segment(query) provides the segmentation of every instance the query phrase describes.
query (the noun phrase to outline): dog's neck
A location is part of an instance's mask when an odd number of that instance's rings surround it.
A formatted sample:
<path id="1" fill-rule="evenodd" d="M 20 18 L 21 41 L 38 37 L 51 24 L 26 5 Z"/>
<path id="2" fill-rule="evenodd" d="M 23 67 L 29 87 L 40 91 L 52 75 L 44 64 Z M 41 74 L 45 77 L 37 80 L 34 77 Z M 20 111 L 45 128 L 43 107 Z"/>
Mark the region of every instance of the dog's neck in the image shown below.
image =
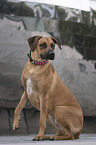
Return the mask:
<path id="1" fill-rule="evenodd" d="M 36 61 L 36 57 L 35 59 L 33 55 L 32 57 L 31 51 L 27 54 L 30 62 L 35 65 L 42 65 L 46 64 L 49 60 L 44 60 L 40 58 L 37 60 Z"/>

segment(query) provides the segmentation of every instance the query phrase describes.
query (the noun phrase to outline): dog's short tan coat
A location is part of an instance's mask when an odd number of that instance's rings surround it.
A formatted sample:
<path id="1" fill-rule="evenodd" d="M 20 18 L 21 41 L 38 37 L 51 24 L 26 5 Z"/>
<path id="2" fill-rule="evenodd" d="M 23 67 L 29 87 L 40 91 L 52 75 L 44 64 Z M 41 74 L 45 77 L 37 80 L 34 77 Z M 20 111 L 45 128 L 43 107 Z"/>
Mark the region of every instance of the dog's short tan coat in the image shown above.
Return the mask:
<path id="1" fill-rule="evenodd" d="M 53 140 L 51 139 L 58 140 L 68 140 L 66 139 L 72 140 L 78 138 L 82 130 L 83 122 L 83 116 L 82 111 L 80 106 L 73 95 L 61 80 L 57 73 L 54 69 L 50 63 L 50 59 L 45 65 L 35 65 L 28 61 L 23 71 L 21 79 L 22 83 L 24 87 L 24 92 L 18 105 L 16 109 L 15 108 L 13 127 L 14 130 L 19 127 L 20 111 L 24 108 L 28 101 L 30 101 L 33 106 L 40 110 L 40 127 L 38 135 L 33 139 L 36 140 L 41 140 L 48 139 Z M 40 54 L 45 54 L 50 49 L 52 49 L 51 44 L 57 43 L 59 47 L 60 48 L 61 48 L 60 44 L 55 38 L 51 37 L 41 37 L 37 36 L 39 37 L 32 37 L 28 39 L 29 44 L 30 48 L 32 51 L 31 56 L 33 60 L 38 61 L 43 61 L 40 56 Z M 57 135 L 51 136 L 45 136 L 44 134 L 46 127 L 46 120 L 49 123 L 56 129 Z M 44 43 L 45 41 L 47 45 L 48 46 L 44 49 L 39 45 Z"/>

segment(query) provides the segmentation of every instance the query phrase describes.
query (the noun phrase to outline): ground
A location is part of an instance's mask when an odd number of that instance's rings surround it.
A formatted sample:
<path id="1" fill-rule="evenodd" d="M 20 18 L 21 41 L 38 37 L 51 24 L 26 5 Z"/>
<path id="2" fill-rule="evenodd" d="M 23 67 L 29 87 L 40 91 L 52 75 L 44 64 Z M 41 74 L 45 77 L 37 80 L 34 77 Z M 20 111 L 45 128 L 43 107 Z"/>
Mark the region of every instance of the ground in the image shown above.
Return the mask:
<path id="1" fill-rule="evenodd" d="M 19 136 L 0 136 L 0 145 L 9 145 L 7 144 L 14 145 L 32 145 L 30 144 L 43 145 L 43 144 L 46 145 L 44 144 L 49 145 L 59 145 L 57 144 L 61 145 L 65 144 L 63 145 L 96 145 L 96 134 L 81 134 L 79 139 L 70 141 L 32 141 L 32 138 L 36 135 L 31 134 L 33 135 Z"/>

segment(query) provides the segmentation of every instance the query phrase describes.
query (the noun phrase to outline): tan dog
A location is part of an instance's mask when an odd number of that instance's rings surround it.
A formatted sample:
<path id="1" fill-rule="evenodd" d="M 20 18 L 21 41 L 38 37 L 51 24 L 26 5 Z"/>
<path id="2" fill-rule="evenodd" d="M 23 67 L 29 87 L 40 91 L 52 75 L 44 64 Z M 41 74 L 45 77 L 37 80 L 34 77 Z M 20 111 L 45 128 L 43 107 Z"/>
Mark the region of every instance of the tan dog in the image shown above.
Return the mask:
<path id="1" fill-rule="evenodd" d="M 55 55 L 54 51 L 55 45 L 56 42 L 61 50 L 61 46 L 59 41 L 58 41 L 53 37 L 46 37 L 36 36 L 28 39 L 28 42 L 31 50 L 29 55 L 29 60 L 26 65 L 23 71 L 21 79 L 22 83 L 24 87 L 24 92 L 18 105 L 16 109 L 15 110 L 14 117 L 13 130 L 14 130 L 19 127 L 20 111 L 24 108 L 28 101 L 30 101 L 33 106 L 40 110 L 40 127 L 38 135 L 32 140 L 42 140 L 46 139 L 55 140 L 73 140 L 79 138 L 79 136 L 82 130 L 83 122 L 83 116 L 82 111 L 80 106 L 73 95 L 64 84 L 61 80 L 57 73 L 54 69 L 50 63 L 50 60 L 54 59 Z M 44 134 L 46 127 L 46 120 L 49 123 L 56 129 L 57 135 L 51 136 L 44 136 Z"/>

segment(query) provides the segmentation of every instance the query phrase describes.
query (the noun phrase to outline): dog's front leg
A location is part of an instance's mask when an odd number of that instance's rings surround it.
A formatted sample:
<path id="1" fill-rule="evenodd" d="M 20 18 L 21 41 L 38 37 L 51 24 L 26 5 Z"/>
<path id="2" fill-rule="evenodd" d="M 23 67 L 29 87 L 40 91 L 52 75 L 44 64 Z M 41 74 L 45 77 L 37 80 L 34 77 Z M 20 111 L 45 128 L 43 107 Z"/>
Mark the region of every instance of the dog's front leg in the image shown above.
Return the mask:
<path id="1" fill-rule="evenodd" d="M 41 140 L 44 140 L 45 138 L 44 134 L 45 132 L 46 127 L 46 123 L 48 108 L 48 95 L 45 96 L 41 95 L 40 98 L 40 126 L 38 135 L 32 140 L 36 141 L 39 140 L 37 141 Z"/>
<path id="2" fill-rule="evenodd" d="M 25 90 L 18 105 L 15 110 L 14 115 L 13 129 L 14 130 L 18 128 L 19 128 L 20 122 L 20 113 L 23 108 L 24 108 L 28 101 L 28 98 L 26 93 Z"/>

